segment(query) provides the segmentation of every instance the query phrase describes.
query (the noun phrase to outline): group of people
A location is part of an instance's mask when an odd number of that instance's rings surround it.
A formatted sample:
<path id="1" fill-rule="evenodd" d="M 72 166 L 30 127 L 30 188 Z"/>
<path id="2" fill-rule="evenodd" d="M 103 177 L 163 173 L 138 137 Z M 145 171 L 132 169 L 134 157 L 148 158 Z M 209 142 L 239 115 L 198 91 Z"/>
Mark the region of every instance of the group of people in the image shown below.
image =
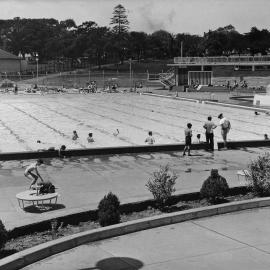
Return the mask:
<path id="1" fill-rule="evenodd" d="M 226 88 L 231 89 L 229 90 L 234 90 L 239 87 L 240 84 L 241 89 L 242 88 L 248 88 L 248 85 L 246 81 L 244 80 L 240 80 L 239 84 L 238 83 L 235 79 L 232 86 L 230 83 L 230 81 L 227 81 Z"/>
<path id="2" fill-rule="evenodd" d="M 93 133 L 88 133 L 87 139 L 86 137 L 88 143 L 93 143 L 94 142 Z M 77 131 L 75 130 L 73 131 L 72 140 L 76 141 L 79 137 Z"/>
<path id="3" fill-rule="evenodd" d="M 97 93 L 97 82 L 95 81 L 91 81 L 89 84 L 88 82 L 86 88 L 81 88 L 79 89 L 79 93 Z"/>
<path id="4" fill-rule="evenodd" d="M 212 151 L 214 151 L 214 130 L 217 126 L 212 120 L 212 116 L 208 116 L 207 121 L 204 123 L 203 128 L 205 129 L 205 133 L 207 148 L 207 150 Z M 221 133 L 224 144 L 224 147 L 228 148 L 227 147 L 227 136 L 231 128 L 231 124 L 229 120 L 223 116 L 222 112 L 221 114 L 218 115 L 219 120 L 220 118 L 219 124 L 221 128 Z M 184 132 L 185 132 L 185 146 L 183 154 L 184 157 L 186 154 L 188 151 L 188 155 L 192 155 L 190 153 L 192 141 L 192 124 L 188 123 L 186 128 Z M 198 134 L 197 137 L 198 141 L 200 141 L 200 134 Z"/>
<path id="5" fill-rule="evenodd" d="M 195 83 L 192 79 L 190 83 L 191 88 L 196 89 L 198 88 L 200 84 L 198 80 L 197 79 Z"/>
<path id="6" fill-rule="evenodd" d="M 205 135 L 207 147 L 207 150 L 212 151 L 214 151 L 214 130 L 217 126 L 212 120 L 212 116 L 208 116 L 207 120 L 204 124 L 203 127 L 205 130 Z M 231 128 L 231 124 L 229 120 L 221 114 L 218 115 L 219 120 L 219 125 L 221 128 L 221 133 L 224 144 L 224 147 L 228 148 L 227 147 L 227 136 Z M 189 155 L 191 155 L 190 150 L 191 152 L 192 138 L 193 135 L 192 130 L 192 124 L 188 122 L 186 129 L 184 130 L 185 138 L 185 145 L 183 155 L 184 156 L 186 155 L 186 151 Z M 152 145 L 155 143 L 155 139 L 154 139 L 152 131 L 148 131 L 148 136 L 145 140 L 145 143 Z M 197 134 L 197 137 L 199 143 L 200 141 L 200 134 Z"/>

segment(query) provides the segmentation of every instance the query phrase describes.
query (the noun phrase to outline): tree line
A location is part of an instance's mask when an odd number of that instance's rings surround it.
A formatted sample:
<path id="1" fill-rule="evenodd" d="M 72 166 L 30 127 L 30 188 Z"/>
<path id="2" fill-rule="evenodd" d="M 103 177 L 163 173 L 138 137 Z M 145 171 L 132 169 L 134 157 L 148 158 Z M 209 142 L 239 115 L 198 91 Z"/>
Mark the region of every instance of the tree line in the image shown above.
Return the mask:
<path id="1" fill-rule="evenodd" d="M 119 61 L 122 62 L 127 59 L 131 58 L 139 61 L 143 59 L 169 59 L 181 55 L 181 44 L 183 45 L 182 50 L 183 56 L 212 56 L 246 54 L 252 55 L 257 54 L 265 55 L 269 52 L 270 44 L 270 32 L 266 29 L 259 30 L 258 28 L 254 27 L 247 33 L 242 34 L 237 31 L 234 26 L 230 25 L 206 32 L 202 36 L 185 33 L 174 34 L 164 30 L 159 30 L 149 34 L 142 31 L 129 31 L 129 22 L 127 18 L 126 11 L 122 5 L 119 5 L 114 8 L 110 26 L 100 26 L 93 21 L 86 21 L 78 26 L 72 18 L 62 21 L 54 19 L 29 19 L 17 17 L 13 19 L 4 20 L 0 20 L 0 46 L 5 49 L 17 55 L 22 52 L 22 55 L 38 52 L 41 61 L 45 61 L 60 58 L 65 58 L 78 59 L 83 58 L 93 64 L 98 65 Z"/>

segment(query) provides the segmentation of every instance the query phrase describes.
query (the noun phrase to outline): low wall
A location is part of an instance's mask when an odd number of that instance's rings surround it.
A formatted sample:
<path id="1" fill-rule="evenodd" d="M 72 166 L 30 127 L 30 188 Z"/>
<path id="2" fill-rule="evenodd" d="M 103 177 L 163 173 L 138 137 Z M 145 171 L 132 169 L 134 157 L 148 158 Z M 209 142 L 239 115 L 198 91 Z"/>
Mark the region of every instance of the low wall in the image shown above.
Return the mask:
<path id="1" fill-rule="evenodd" d="M 41 244 L 14 254 L 0 260 L 0 270 L 15 270 L 20 269 L 28 265 L 56 254 L 73 248 L 85 244 L 106 239 L 140 231 L 183 222 L 212 216 L 261 207 L 266 207 L 270 205 L 270 198 L 260 198 L 247 201 L 241 201 L 211 206 L 188 210 L 151 217 L 141 219 L 101 228 L 87 231 L 68 236 Z"/>
<path id="2" fill-rule="evenodd" d="M 90 220 L 95 221 L 98 219 L 98 209 L 92 209 L 84 210 L 77 208 L 78 209 L 73 209 L 69 212 L 64 214 L 60 213 L 56 216 L 52 218 L 44 220 L 34 223 L 23 226 L 17 227 L 9 231 L 8 232 L 8 238 L 10 239 L 15 238 L 36 232 L 40 232 L 51 229 L 51 222 L 56 219 L 58 220 L 59 224 L 63 222 L 64 224 L 77 225 L 81 222 L 86 222 Z M 148 200 L 137 201 L 120 205 L 120 214 L 127 214 L 135 212 L 143 211 L 151 207 L 156 207 L 156 201 L 153 199 L 146 199 Z M 167 200 L 167 205 L 173 205 L 181 201 L 200 200 L 201 197 L 200 192 L 193 192 L 189 193 L 182 193 L 173 195 Z M 239 186 L 230 188 L 229 187 L 228 196 L 233 196 L 241 194 L 245 194 L 250 190 L 245 186 Z"/>
<path id="3" fill-rule="evenodd" d="M 185 146 L 184 144 L 163 144 L 161 145 L 152 145 L 132 146 L 110 147 L 95 148 L 77 149 L 72 149 L 61 152 L 61 155 L 66 157 L 79 156 L 90 156 L 107 155 L 124 154 L 147 153 L 177 151 L 183 151 Z M 52 151 L 43 151 L 21 152 L 16 152 L 0 153 L 0 161 L 17 160 L 33 159 L 46 158 L 54 158 L 59 157 L 59 153 L 56 149 Z M 251 147 L 259 147 L 270 146 L 270 140 L 248 140 L 244 141 L 232 141 L 228 142 L 228 147 L 234 149 L 232 148 Z M 204 142 L 202 143 L 192 143 L 192 150 L 206 150 L 206 143 Z M 224 142 L 218 142 L 218 149 L 224 148 Z"/>
<path id="4" fill-rule="evenodd" d="M 61 152 L 62 156 L 68 157 L 75 156 L 89 156 L 104 155 L 121 154 L 144 153 L 155 152 L 178 151 L 183 151 L 185 144 L 165 144 L 163 145 L 152 145 L 132 146 L 110 147 L 97 148 L 77 149 L 72 149 Z M 56 150 L 52 151 L 44 151 L 22 152 L 18 152 L 0 153 L 0 161 L 11 160 L 36 159 L 41 158 L 52 158 L 59 157 L 59 152 Z M 192 145 L 192 149 L 197 150 L 201 150 L 206 148 L 206 143 L 195 143 Z"/>
<path id="5" fill-rule="evenodd" d="M 228 148 L 233 149 L 247 147 L 269 147 L 270 145 L 270 140 L 246 140 L 244 141 L 229 141 L 227 144 Z M 224 143 L 222 142 L 218 142 L 218 149 L 220 149 L 224 148 Z"/>

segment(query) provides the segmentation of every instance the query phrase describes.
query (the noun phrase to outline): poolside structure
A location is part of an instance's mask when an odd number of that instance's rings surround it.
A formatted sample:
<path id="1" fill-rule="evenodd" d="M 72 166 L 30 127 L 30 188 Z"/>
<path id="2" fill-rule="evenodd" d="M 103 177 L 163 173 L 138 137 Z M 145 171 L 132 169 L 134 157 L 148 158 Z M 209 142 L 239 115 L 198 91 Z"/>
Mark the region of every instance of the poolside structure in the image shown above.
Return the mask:
<path id="1" fill-rule="evenodd" d="M 254 96 L 253 105 L 260 106 L 270 106 L 270 85 L 268 85 L 266 89 L 266 95 L 261 95 L 257 94 Z"/>
<path id="2" fill-rule="evenodd" d="M 175 86 L 184 90 L 186 85 L 191 85 L 193 82 L 200 85 L 208 85 L 213 84 L 213 78 L 218 77 L 228 77 L 232 79 L 238 78 L 242 79 L 245 77 L 266 77 L 270 76 L 270 56 L 220 56 L 216 57 L 175 57 L 173 63 L 168 65 L 170 69 L 165 73 L 161 73 L 155 76 L 153 74 L 149 74 L 149 81 L 157 80 L 160 81 L 163 85 L 171 88 Z"/>
<path id="3" fill-rule="evenodd" d="M 0 49 L 0 73 L 4 73 L 1 75 L 5 75 L 4 78 L 5 78 L 7 72 L 19 72 L 25 67 L 26 63 L 22 58 L 2 49 Z"/>

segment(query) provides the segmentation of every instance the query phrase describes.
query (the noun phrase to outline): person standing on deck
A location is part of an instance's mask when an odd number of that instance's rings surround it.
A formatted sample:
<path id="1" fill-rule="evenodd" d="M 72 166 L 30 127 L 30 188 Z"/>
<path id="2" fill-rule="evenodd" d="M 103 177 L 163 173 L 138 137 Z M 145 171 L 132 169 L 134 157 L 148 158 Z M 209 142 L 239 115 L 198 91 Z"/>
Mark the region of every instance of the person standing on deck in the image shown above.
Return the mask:
<path id="1" fill-rule="evenodd" d="M 205 129 L 205 133 L 207 145 L 207 149 L 211 150 L 209 151 L 214 151 L 214 135 L 213 128 L 214 130 L 217 126 L 212 122 L 212 118 L 213 117 L 209 116 L 208 117 L 207 123 L 206 121 L 203 127 Z"/>

